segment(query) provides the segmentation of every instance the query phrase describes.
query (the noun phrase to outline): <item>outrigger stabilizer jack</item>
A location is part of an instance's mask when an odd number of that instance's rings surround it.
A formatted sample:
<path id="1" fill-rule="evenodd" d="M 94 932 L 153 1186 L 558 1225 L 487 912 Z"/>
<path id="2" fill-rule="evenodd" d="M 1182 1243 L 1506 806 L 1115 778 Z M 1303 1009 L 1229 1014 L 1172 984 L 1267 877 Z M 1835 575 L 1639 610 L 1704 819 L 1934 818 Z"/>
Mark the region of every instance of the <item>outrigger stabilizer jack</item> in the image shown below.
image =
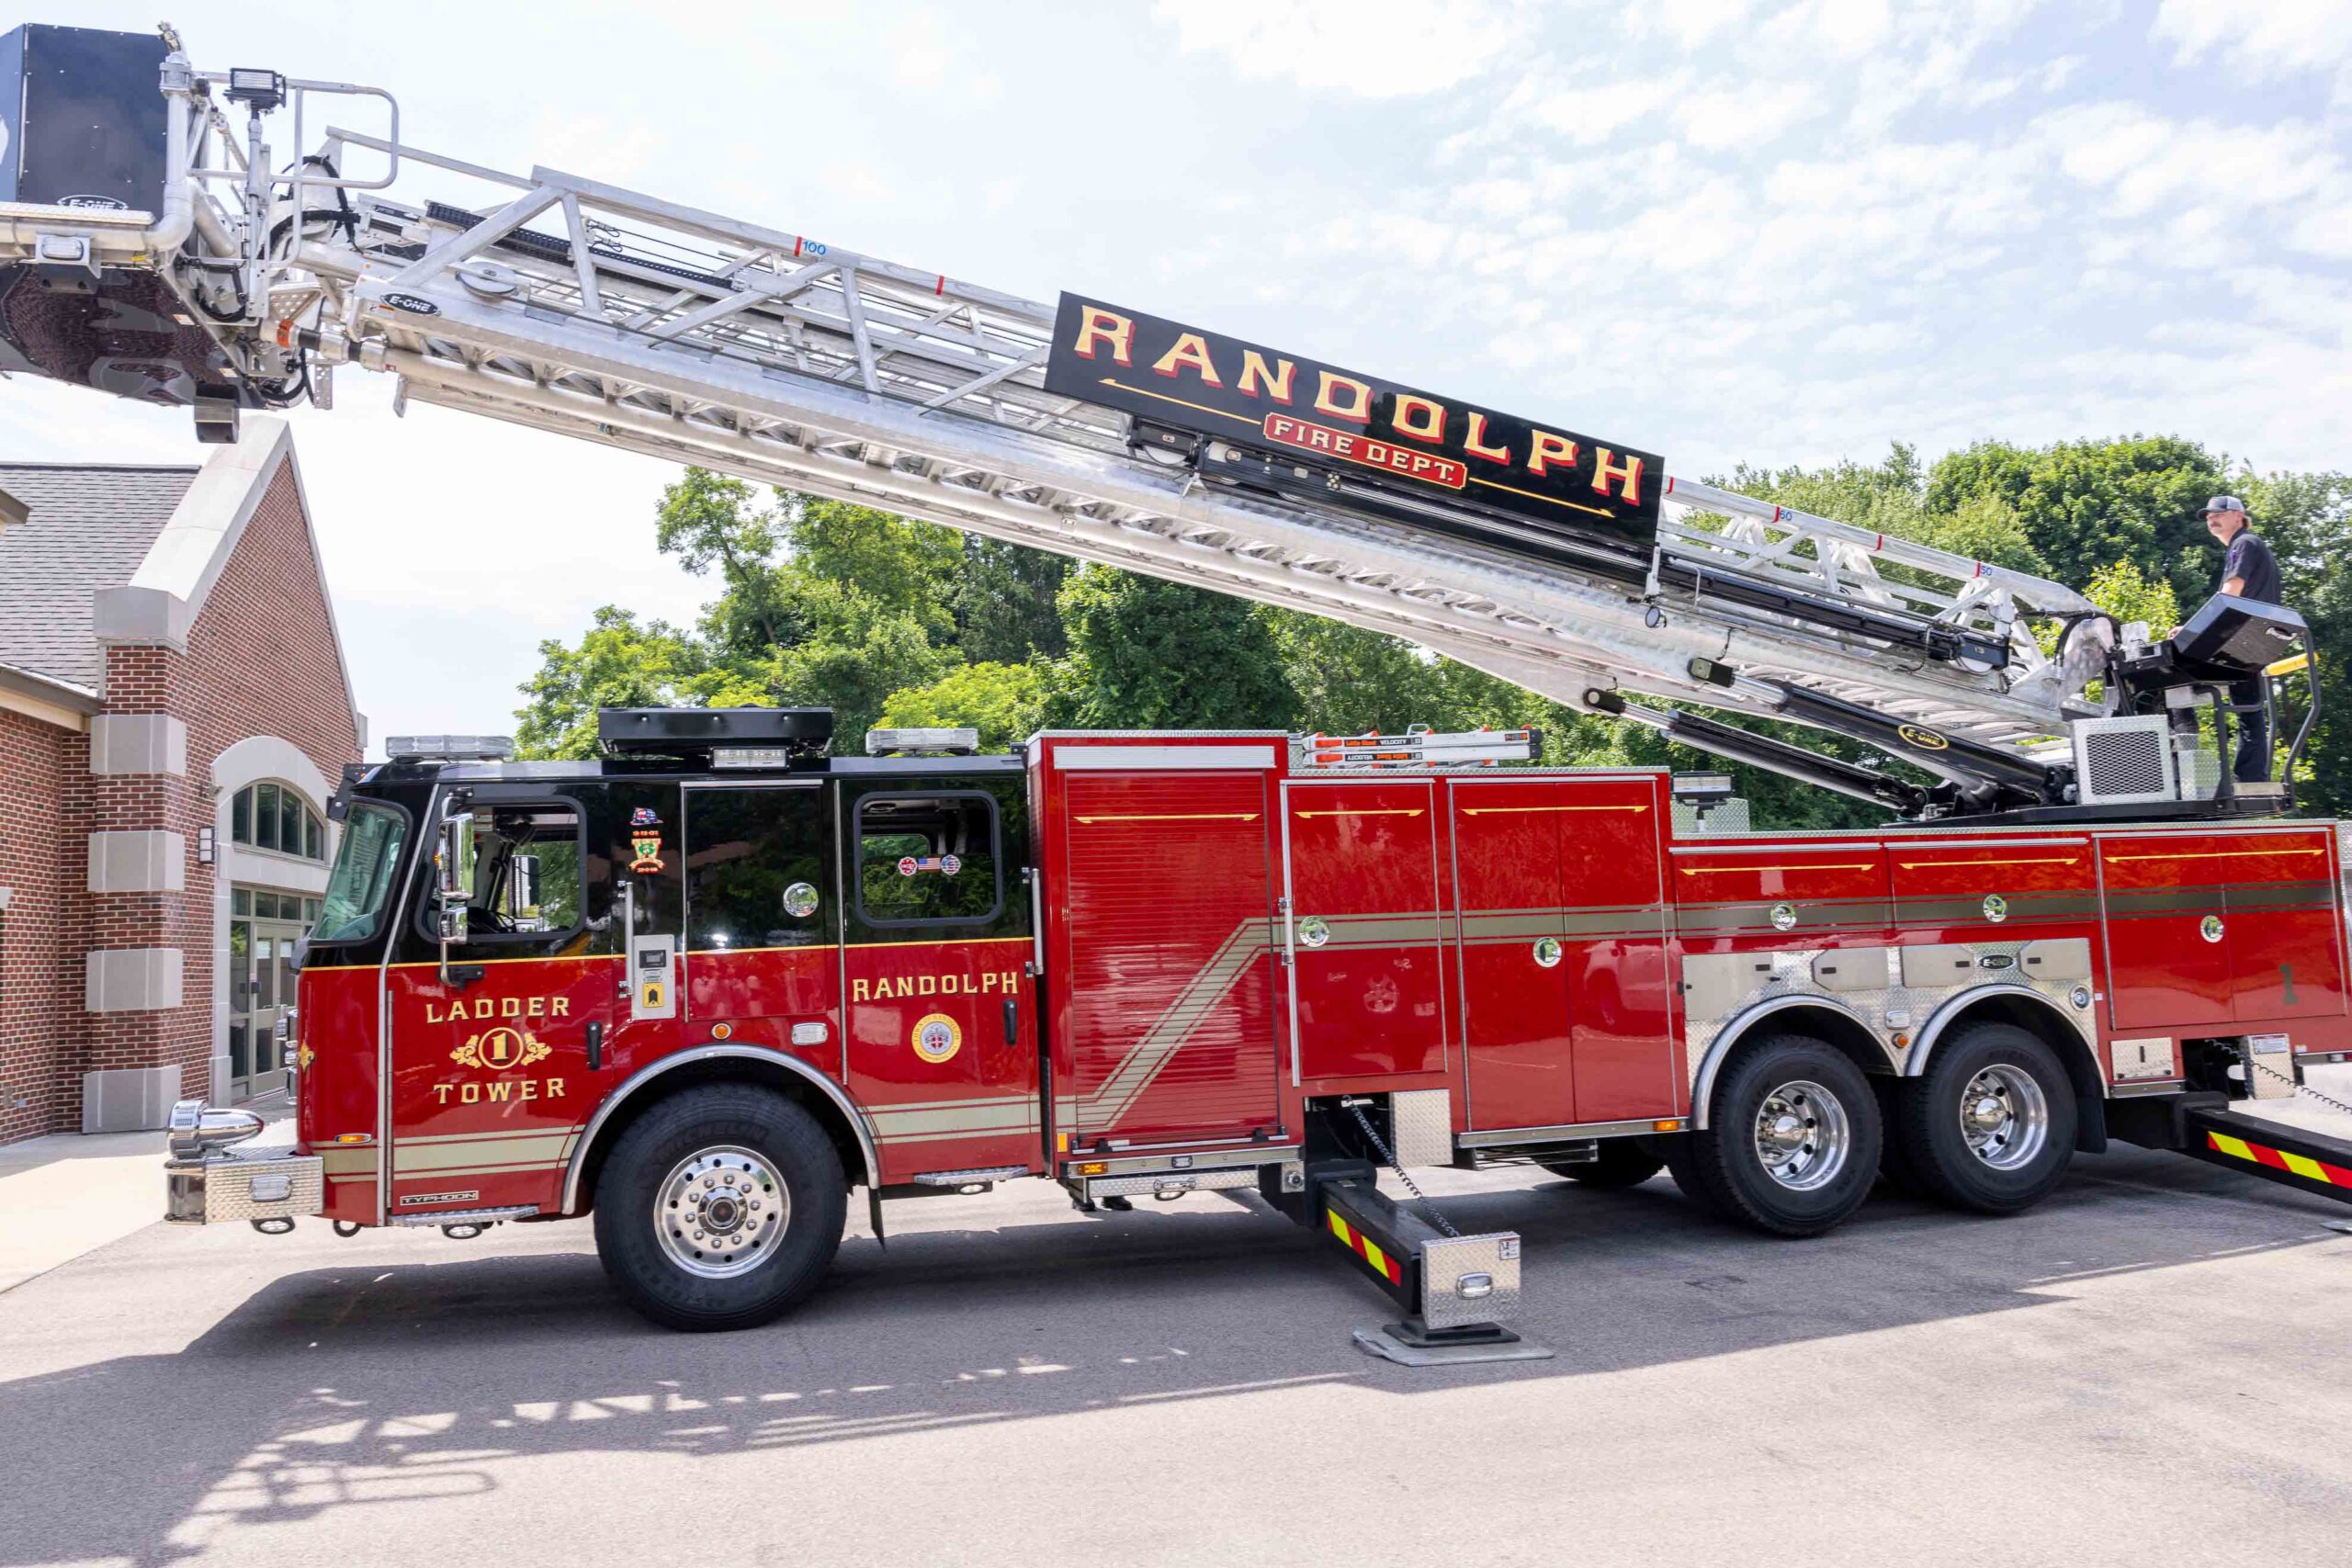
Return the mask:
<path id="1" fill-rule="evenodd" d="M 1338 1162 L 1308 1171 L 1308 1209 L 1317 1232 L 1336 1244 L 1406 1314 L 1399 1322 L 1353 1331 L 1354 1343 L 1371 1353 L 1407 1366 L 1550 1359 L 1554 1349 L 1524 1339 L 1498 1320 L 1515 1311 L 1520 1299 L 1521 1238 L 1514 1231 L 1464 1236 L 1436 1227 L 1380 1192 L 1370 1163 Z"/>

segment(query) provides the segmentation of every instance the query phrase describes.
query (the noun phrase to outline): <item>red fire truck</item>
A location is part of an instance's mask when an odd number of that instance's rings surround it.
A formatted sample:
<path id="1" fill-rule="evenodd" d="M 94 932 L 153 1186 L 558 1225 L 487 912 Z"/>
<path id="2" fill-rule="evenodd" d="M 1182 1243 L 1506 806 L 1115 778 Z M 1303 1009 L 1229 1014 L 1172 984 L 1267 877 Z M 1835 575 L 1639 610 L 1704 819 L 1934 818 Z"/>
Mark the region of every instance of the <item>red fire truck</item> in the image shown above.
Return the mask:
<path id="1" fill-rule="evenodd" d="M 1043 1177 L 1084 1206 L 1243 1187 L 1341 1244 L 1440 1343 L 1505 1316 L 1516 1286 L 1516 1237 L 1445 1235 L 1377 1194 L 1379 1169 L 1531 1162 L 1589 1185 L 1629 1185 L 1666 1169 L 1692 1199 L 1761 1231 L 1810 1235 L 1850 1215 L 1885 1168 L 1944 1201 L 1992 1214 L 2021 1211 L 2052 1190 L 2075 1154 L 2120 1138 L 2188 1151 L 2322 1191 L 2352 1179 L 2352 1148 L 2232 1113 L 2230 1100 L 2293 1093 L 2297 1055 L 2350 1051 L 2338 838 L 2328 824 L 2264 820 L 1915 827 L 1789 836 L 1676 831 L 1676 782 L 1664 773 L 1498 766 L 1527 736 L 1409 737 L 1350 750 L 1271 733 L 1041 733 L 1011 758 L 957 754 L 953 735 L 876 735 L 880 757 L 827 756 L 823 710 L 607 711 L 602 761 L 517 763 L 464 738 L 395 741 L 391 762 L 355 770 L 336 800 L 341 851 L 301 968 L 298 1145 L 251 1155 L 217 1144 L 251 1120 L 189 1102 L 170 1173 L 173 1217 L 466 1226 L 588 1214 L 617 1290 L 657 1322 L 703 1329 L 761 1322 L 816 1286 L 861 1188 L 881 1235 L 885 1201 Z"/>
<path id="2" fill-rule="evenodd" d="M 252 1151 L 253 1116 L 192 1100 L 175 1109 L 168 1179 L 174 1219 L 478 1227 L 591 1214 L 613 1280 L 650 1316 L 686 1328 L 757 1323 L 813 1287 L 862 1189 L 879 1234 L 885 1200 L 1043 1177 L 1090 1206 L 1242 1187 L 1336 1243 L 1406 1310 L 1374 1348 L 1400 1359 L 1534 1353 L 1498 1326 L 1518 1290 L 1518 1238 L 1468 1235 L 1379 1193 L 1380 1169 L 1530 1161 L 1590 1185 L 1639 1182 L 1665 1167 L 1696 1200 L 1770 1233 L 1812 1234 L 1850 1214 L 1882 1170 L 1963 1208 L 2011 1213 L 2047 1194 L 2073 1153 L 2128 1138 L 2339 1198 L 2352 1189 L 2352 1145 L 2238 1116 L 2231 1103 L 2297 1093 L 2301 1061 L 2349 1051 L 2338 828 L 2293 817 L 2292 786 L 2238 784 L 2221 765 L 2262 681 L 2310 664 L 2293 613 L 2220 596 L 2164 638 L 2056 582 L 1671 475 L 1657 453 L 1070 293 L 1051 304 L 555 169 L 514 175 L 404 142 L 390 92 L 255 69 L 198 71 L 177 39 L 35 27 L 1 39 L 0 359 L 18 372 L 191 408 L 200 440 L 232 441 L 246 411 L 332 402 L 335 371 L 390 375 L 411 399 L 848 501 L 1397 635 L 1558 701 L 1884 807 L 1887 827 L 1846 834 L 1737 833 L 1734 806 L 1661 773 L 1526 767 L 1528 737 L 1044 734 L 1001 760 L 938 736 L 880 736 L 873 756 L 837 755 L 815 710 L 610 712 L 594 762 L 524 762 L 462 739 L 413 739 L 342 784 L 334 880 L 300 977 L 300 1116 L 292 1148 Z M 1689 704 L 1858 739 L 1903 768 L 1849 761 L 1689 709 Z M 266 128 L 287 110 L 321 141 L 273 152 Z M 327 123 L 382 105 L 382 134 Z"/>

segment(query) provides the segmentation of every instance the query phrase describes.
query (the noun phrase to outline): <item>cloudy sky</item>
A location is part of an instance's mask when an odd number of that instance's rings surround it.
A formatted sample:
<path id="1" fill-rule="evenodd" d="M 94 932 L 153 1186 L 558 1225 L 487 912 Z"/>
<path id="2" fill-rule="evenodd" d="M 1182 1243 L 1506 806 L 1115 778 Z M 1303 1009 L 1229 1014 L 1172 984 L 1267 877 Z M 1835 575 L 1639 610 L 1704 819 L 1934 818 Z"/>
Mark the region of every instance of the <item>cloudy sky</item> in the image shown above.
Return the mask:
<path id="1" fill-rule="evenodd" d="M 1971 442 L 2177 431 L 2262 468 L 2352 467 L 2352 7 L 2338 0 L 1640 0 L 1622 6 L 1483 0 L 1160 0 L 1159 4 L 685 6 L 180 4 L 169 7 L 199 66 L 253 65 L 391 88 L 414 145 L 496 168 L 560 167 L 1042 299 L 1067 287 L 1665 452 L 1677 473 L 1879 456 L 1896 439 L 1935 454 Z M 574 636 L 602 602 L 684 620 L 709 595 L 650 548 L 662 464 L 421 407 L 394 420 L 384 378 L 343 371 L 336 412 L 297 415 L 297 438 L 361 702 L 376 732 L 505 728 L 540 637 Z M 0 388 L 0 457 L 194 462 L 187 418 L 21 380 Z M 28 18 L 144 30 L 153 0 L 80 0 Z"/>

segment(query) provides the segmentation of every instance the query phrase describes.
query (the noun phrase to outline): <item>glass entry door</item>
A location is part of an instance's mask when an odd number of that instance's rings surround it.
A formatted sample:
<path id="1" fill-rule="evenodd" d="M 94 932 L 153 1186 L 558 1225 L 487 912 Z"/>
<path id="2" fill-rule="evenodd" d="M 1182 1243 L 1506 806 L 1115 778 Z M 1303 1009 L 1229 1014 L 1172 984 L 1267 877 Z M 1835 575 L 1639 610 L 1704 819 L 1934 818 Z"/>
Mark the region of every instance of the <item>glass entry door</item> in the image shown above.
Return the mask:
<path id="1" fill-rule="evenodd" d="M 233 1100 L 243 1100 L 282 1089 L 287 1081 L 276 1042 L 279 1015 L 291 1010 L 296 999 L 295 945 L 317 913 L 317 900 L 294 894 L 239 886 L 233 890 L 227 958 L 231 1010 L 228 1041 Z"/>

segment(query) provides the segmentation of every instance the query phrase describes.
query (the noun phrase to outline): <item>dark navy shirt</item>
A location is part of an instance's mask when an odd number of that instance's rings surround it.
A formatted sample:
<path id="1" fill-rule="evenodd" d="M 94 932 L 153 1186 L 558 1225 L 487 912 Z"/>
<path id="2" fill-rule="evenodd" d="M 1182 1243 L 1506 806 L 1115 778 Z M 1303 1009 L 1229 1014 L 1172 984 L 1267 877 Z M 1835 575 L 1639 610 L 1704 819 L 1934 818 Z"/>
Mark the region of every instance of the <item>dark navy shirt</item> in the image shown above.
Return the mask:
<path id="1" fill-rule="evenodd" d="M 2243 578 L 2244 585 L 2241 596 L 2256 602 L 2273 604 L 2280 603 L 2280 580 L 2275 558 L 2268 546 L 2248 526 L 2239 530 L 2228 546 L 2221 575 L 2224 582 L 2233 578 Z"/>

